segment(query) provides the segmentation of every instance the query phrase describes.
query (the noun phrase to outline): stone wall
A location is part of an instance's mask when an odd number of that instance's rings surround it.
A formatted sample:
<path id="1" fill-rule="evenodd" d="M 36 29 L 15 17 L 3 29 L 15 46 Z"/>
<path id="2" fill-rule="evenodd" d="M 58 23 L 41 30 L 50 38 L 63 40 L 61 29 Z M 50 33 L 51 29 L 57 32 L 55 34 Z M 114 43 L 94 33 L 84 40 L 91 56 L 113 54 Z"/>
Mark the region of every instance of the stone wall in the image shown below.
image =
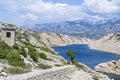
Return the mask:
<path id="1" fill-rule="evenodd" d="M 75 66 L 62 66 L 64 67 L 55 68 L 48 70 L 41 70 L 43 71 L 39 70 L 32 72 L 20 75 L 10 76 L 9 76 L 5 78 L 0 78 L 0 80 L 68 80 L 73 72 L 76 70 Z"/>

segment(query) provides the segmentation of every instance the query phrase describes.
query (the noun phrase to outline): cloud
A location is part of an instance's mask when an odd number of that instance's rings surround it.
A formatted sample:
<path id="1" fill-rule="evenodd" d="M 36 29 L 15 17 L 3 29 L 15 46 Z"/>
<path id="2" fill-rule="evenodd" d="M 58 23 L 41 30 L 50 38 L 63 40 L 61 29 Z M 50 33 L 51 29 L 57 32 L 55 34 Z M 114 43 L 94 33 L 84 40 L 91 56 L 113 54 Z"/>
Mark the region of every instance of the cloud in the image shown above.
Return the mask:
<path id="1" fill-rule="evenodd" d="M 23 15 L 19 17 L 23 20 L 29 20 L 36 21 L 38 17 L 38 16 L 35 15 L 30 13 L 25 14 L 27 15 Z"/>
<path id="2" fill-rule="evenodd" d="M 90 0 L 92 1 L 88 0 L 85 0 L 83 4 L 82 5 L 84 8 L 83 9 L 92 13 L 101 14 L 110 14 L 117 13 L 115 12 L 119 9 L 118 8 L 115 3 L 114 5 L 113 2 L 114 1 L 102 0 Z"/>
<path id="3" fill-rule="evenodd" d="M 103 19 L 108 17 L 119 16 L 120 12 L 120 0 L 84 0 L 84 2 L 80 5 L 70 5 L 66 3 L 58 3 L 46 2 L 43 0 L 23 0 L 25 1 L 17 0 L 5 0 L 7 1 L 1 0 L 0 2 L 0 6 L 1 8 L 7 10 L 4 12 L 10 12 L 14 14 L 17 14 L 17 16 L 12 15 L 14 16 L 12 17 L 18 17 L 19 20 L 25 23 L 31 23 L 33 20 L 33 22 L 37 23 L 41 23 L 56 22 L 71 20 L 87 19 L 91 18 L 96 19 Z M 3 14 L 3 10 L 1 10 Z M 29 22 L 30 20 L 31 22 Z"/>

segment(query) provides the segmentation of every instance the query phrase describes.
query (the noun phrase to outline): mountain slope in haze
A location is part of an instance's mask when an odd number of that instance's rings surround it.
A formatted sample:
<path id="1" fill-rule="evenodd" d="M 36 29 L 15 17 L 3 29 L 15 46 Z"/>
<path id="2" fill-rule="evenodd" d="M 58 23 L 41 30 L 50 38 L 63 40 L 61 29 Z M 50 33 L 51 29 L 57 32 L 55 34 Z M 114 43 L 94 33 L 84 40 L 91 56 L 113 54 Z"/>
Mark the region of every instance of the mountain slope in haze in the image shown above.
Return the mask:
<path id="1" fill-rule="evenodd" d="M 88 20 L 84 20 L 68 21 L 59 23 L 55 23 L 39 24 L 30 24 L 23 26 L 24 28 L 36 31 L 46 32 L 50 32 L 59 33 L 66 34 L 71 36 L 86 37 L 92 39 L 98 39 L 104 35 L 108 34 L 109 33 L 120 31 L 120 18 L 112 18 L 114 19 L 102 20 L 98 21 Z"/>
<path id="2" fill-rule="evenodd" d="M 106 35 L 102 37 L 98 40 L 95 41 L 90 44 L 89 45 L 91 49 L 101 50 L 104 51 L 116 53 L 120 54 L 120 32 L 115 32 L 117 33 L 111 33 Z"/>

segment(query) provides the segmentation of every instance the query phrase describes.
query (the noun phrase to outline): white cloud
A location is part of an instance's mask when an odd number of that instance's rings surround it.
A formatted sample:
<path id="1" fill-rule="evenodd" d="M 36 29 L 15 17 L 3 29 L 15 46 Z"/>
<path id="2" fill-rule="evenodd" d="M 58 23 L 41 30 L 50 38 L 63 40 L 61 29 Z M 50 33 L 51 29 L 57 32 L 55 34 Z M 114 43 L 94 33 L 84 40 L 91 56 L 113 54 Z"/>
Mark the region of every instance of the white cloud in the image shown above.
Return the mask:
<path id="1" fill-rule="evenodd" d="M 4 7 L 7 10 L 14 13 L 15 14 L 19 15 L 19 19 L 24 21 L 24 23 L 29 21 L 33 21 L 37 23 L 41 23 L 54 22 L 70 20 L 83 19 L 89 18 L 98 19 L 103 19 L 105 15 L 106 16 L 108 17 L 112 16 L 119 15 L 120 5 L 120 0 L 110 0 L 112 1 L 104 0 L 84 0 L 84 2 L 80 5 L 69 5 L 65 3 L 56 3 L 48 2 L 44 2 L 44 0 L 23 0 L 25 1 L 17 0 L 5 0 L 7 1 L 1 0 L 0 3 L 0 7 Z M 14 15 L 13 17 L 15 17 Z"/>
<path id="2" fill-rule="evenodd" d="M 81 5 L 85 8 L 84 9 L 89 11 L 93 13 L 104 14 L 110 14 L 115 13 L 118 9 L 119 8 L 115 5 L 113 5 L 113 1 L 101 0 L 85 0 L 85 2 Z"/>
<path id="3" fill-rule="evenodd" d="M 33 20 L 33 21 L 37 20 L 38 16 L 35 15 L 30 13 L 28 13 L 19 17 L 23 20 Z"/>

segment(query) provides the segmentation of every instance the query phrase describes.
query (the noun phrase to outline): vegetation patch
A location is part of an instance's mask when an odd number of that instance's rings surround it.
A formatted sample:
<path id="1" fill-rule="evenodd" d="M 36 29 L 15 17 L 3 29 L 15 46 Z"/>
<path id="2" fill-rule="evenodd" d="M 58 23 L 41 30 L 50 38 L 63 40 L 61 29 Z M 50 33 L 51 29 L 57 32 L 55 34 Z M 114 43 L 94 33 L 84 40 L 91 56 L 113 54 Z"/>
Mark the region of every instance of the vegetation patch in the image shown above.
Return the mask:
<path id="1" fill-rule="evenodd" d="M 46 60 L 49 60 L 46 55 L 47 54 L 41 53 L 40 52 L 39 57 Z"/>
<path id="2" fill-rule="evenodd" d="M 29 72 L 32 70 L 28 69 L 17 67 L 12 67 L 5 70 L 5 72 L 9 74 L 20 74 L 24 73 Z"/>
<path id="3" fill-rule="evenodd" d="M 56 53 L 52 50 L 48 48 L 44 47 L 40 47 L 40 49 L 46 52 L 50 52 L 50 53 L 54 54 Z"/>
<path id="4" fill-rule="evenodd" d="M 100 80 L 95 76 L 91 79 L 96 80 Z"/>
<path id="5" fill-rule="evenodd" d="M 29 51 L 28 54 L 35 62 L 37 62 L 39 58 L 39 53 L 36 51 L 35 46 L 34 46 L 31 44 L 27 42 L 24 42 L 26 49 L 27 47 Z"/>
<path id="6" fill-rule="evenodd" d="M 50 65 L 46 65 L 41 63 L 39 64 L 38 64 L 37 68 L 46 69 L 48 69 L 52 67 Z"/>
<path id="7" fill-rule="evenodd" d="M 17 50 L 11 47 L 4 42 L 5 41 L 0 40 L 0 59 L 4 59 L 8 60 L 8 62 L 11 66 L 20 67 L 24 67 L 25 65 L 25 64 L 23 60 Z"/>
<path id="8" fill-rule="evenodd" d="M 64 66 L 60 64 L 56 64 L 54 65 L 58 67 L 62 66 Z"/>

